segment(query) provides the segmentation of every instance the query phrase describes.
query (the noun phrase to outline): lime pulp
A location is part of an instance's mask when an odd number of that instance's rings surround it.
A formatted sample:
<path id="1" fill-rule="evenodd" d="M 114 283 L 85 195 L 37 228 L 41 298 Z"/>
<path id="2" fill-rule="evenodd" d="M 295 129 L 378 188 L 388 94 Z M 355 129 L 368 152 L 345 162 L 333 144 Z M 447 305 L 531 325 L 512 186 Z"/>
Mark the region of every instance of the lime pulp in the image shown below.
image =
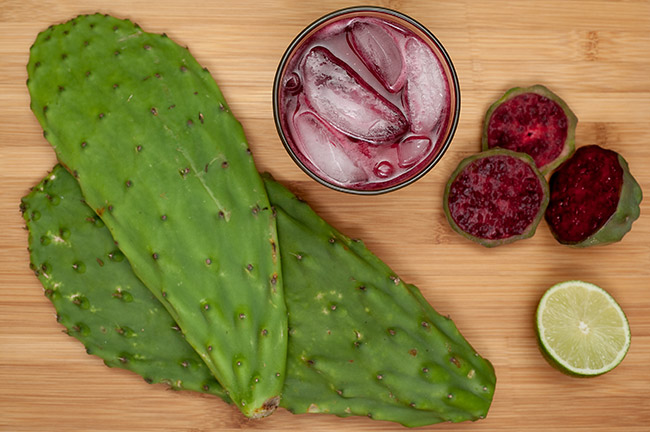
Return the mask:
<path id="1" fill-rule="evenodd" d="M 568 374 L 580 376 L 596 376 L 610 371 L 620 364 L 628 351 L 631 338 L 629 325 L 623 310 L 610 294 L 595 284 L 575 280 L 558 283 L 547 290 L 540 300 L 536 315 L 536 328 L 541 350 L 551 365 Z"/>

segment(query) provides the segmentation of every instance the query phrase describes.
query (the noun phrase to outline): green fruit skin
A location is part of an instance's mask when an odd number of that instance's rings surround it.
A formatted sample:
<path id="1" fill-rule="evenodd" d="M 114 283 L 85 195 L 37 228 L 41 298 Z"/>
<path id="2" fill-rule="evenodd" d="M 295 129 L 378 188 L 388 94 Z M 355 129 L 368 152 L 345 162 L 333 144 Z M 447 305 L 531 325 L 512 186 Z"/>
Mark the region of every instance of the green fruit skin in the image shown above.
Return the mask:
<path id="1" fill-rule="evenodd" d="M 631 229 L 633 223 L 640 215 L 640 206 L 643 196 L 642 190 L 639 184 L 631 173 L 627 161 L 618 153 L 618 160 L 623 170 L 623 182 L 620 196 L 616 211 L 612 215 L 608 220 L 599 230 L 584 240 L 576 243 L 566 242 L 559 239 L 555 232 L 551 231 L 554 236 L 560 243 L 577 248 L 583 248 L 593 246 L 610 244 L 620 241 Z"/>
<path id="2" fill-rule="evenodd" d="M 252 419 L 270 414 L 278 404 L 286 368 L 287 322 L 275 220 L 240 123 L 231 113 L 214 79 L 187 51 L 166 36 L 146 33 L 131 22 L 97 14 L 79 17 L 41 32 L 31 49 L 27 68 L 31 107 L 61 163 L 78 179 L 86 202 L 102 218 L 137 275 L 172 315 L 187 339 L 244 414 Z"/>
<path id="3" fill-rule="evenodd" d="M 396 421 L 406 426 L 418 426 L 445 421 L 457 422 L 485 418 L 493 396 L 496 379 L 492 365 L 476 353 L 449 318 L 441 316 L 429 305 L 416 287 L 405 283 L 384 263 L 368 250 L 363 243 L 346 237 L 321 218 L 306 204 L 278 183 L 267 178 L 266 188 L 277 215 L 289 316 L 289 339 L 288 374 L 284 390 L 284 407 L 295 413 L 329 413 L 341 416 L 358 415 L 380 420 Z"/>
<path id="4" fill-rule="evenodd" d="M 511 243 L 532 237 L 534 235 L 539 224 L 549 203 L 550 195 L 548 183 L 545 178 L 536 167 L 532 158 L 527 154 L 500 148 L 494 148 L 470 156 L 462 160 L 452 174 L 446 185 L 443 197 L 443 209 L 446 217 L 452 229 L 462 236 L 487 248 L 491 248 Z M 451 215 L 449 207 L 449 196 L 452 185 L 457 176 L 464 170 L 467 165 L 480 158 L 495 156 L 496 155 L 502 155 L 514 157 L 524 161 L 532 168 L 540 182 L 543 190 L 544 197 L 537 215 L 529 226 L 522 234 L 502 239 L 487 239 L 478 237 L 470 234 L 462 230 L 456 223 Z"/>
<path id="5" fill-rule="evenodd" d="M 519 95 L 527 93 L 535 93 L 551 99 L 559 105 L 566 114 L 568 123 L 567 132 L 567 137 L 562 151 L 555 160 L 543 166 L 537 168 L 544 176 L 551 172 L 572 155 L 575 149 L 575 133 L 578 121 L 577 117 L 569 107 L 565 101 L 546 87 L 538 84 L 528 87 L 514 87 L 505 92 L 503 96 L 493 103 L 487 110 L 484 120 L 482 138 L 482 151 L 489 150 L 487 134 L 488 126 L 493 112 L 504 102 Z"/>
<path id="6" fill-rule="evenodd" d="M 103 223 L 84 202 L 78 184 L 65 169 L 58 164 L 47 177 L 22 199 L 21 208 L 29 233 L 28 239 L 31 267 L 42 284 L 46 295 L 57 311 L 57 321 L 67 328 L 67 333 L 83 343 L 88 353 L 100 357 L 107 366 L 129 370 L 140 375 L 149 383 L 164 383 L 176 390 L 191 390 L 215 395 L 229 403 L 229 398 L 196 352 L 187 344 L 172 318 L 150 292 L 133 273 L 128 262 L 117 248 L 108 230 Z"/>
<path id="7" fill-rule="evenodd" d="M 460 334 L 451 320 L 436 313 L 416 287 L 404 283 L 359 241 L 350 240 L 330 226 L 280 184 L 266 176 L 265 183 L 277 213 L 282 245 L 281 249 L 291 331 L 290 352 L 282 406 L 295 413 L 326 413 L 342 416 L 361 415 L 414 427 L 445 421 L 459 421 L 486 417 L 494 392 L 496 379 L 492 365 L 477 354 Z M 77 222 L 93 216 L 92 210 L 84 205 L 79 187 L 67 171 L 55 167 L 54 176 L 47 177 L 47 190 L 35 189 L 23 202 L 23 209 L 30 231 L 30 247 L 35 268 L 63 247 L 36 241 L 46 226 L 71 226 L 72 235 L 64 243 L 70 257 L 60 257 L 57 266 L 48 266 L 50 275 L 65 275 L 65 283 L 56 287 L 88 297 L 92 308 L 72 307 L 70 301 L 52 302 L 69 323 L 88 322 L 85 344 L 108 344 L 103 351 L 90 351 L 100 356 L 123 351 L 120 338 L 108 340 L 102 330 L 127 314 L 132 328 L 145 327 L 139 320 L 148 320 L 151 328 L 164 329 L 173 319 L 154 297 L 141 294 L 146 291 L 132 272 L 126 260 L 116 265 L 95 266 L 94 261 L 101 251 L 114 249 L 108 228 Z M 178 332 L 172 332 L 175 342 L 138 335 L 140 352 L 152 352 L 149 369 L 131 369 L 144 376 L 155 376 L 168 369 L 177 373 L 178 358 L 187 359 L 194 366 L 200 358 Z M 112 297 L 114 281 L 129 280 L 130 291 L 148 313 L 129 314 L 125 305 Z M 189 387 L 192 382 L 201 383 L 211 378 L 208 369 L 196 366 L 186 370 L 195 378 L 182 377 L 183 387 L 206 392 L 202 386 Z M 89 262 L 86 273 L 97 272 L 91 284 L 71 272 L 69 262 Z M 38 276 L 46 288 L 52 285 L 52 277 Z M 50 196 L 67 205 L 53 206 Z M 208 389 L 220 396 L 216 384 Z M 181 379 L 170 373 L 174 382 Z"/>

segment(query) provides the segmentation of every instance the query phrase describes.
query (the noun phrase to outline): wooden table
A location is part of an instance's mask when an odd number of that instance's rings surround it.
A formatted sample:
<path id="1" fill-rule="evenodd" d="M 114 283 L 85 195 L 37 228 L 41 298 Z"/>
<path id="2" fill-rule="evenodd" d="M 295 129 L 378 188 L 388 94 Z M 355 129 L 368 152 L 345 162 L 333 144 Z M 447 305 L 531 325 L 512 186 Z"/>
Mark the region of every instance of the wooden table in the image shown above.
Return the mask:
<path id="1" fill-rule="evenodd" d="M 278 61 L 293 37 L 306 25 L 327 12 L 353 4 L 339 1 L 141 1 L 5 0 L 0 3 L 0 387 L 0 429 L 4 431 L 205 431 L 242 429 L 295 430 L 376 430 L 403 429 L 398 425 L 361 418 L 342 419 L 323 415 L 292 415 L 283 410 L 260 422 L 248 421 L 215 397 L 170 391 L 161 385 L 149 385 L 130 372 L 106 368 L 98 358 L 86 355 L 81 344 L 64 334 L 39 283 L 28 267 L 27 234 L 18 209 L 20 198 L 54 166 L 55 156 L 30 110 L 25 81 L 29 47 L 40 30 L 81 13 L 104 12 L 136 21 L 147 31 L 164 32 L 189 49 L 213 74 L 246 131 L 258 165 L 295 190 L 326 219 L 348 235 L 361 238 L 406 281 L 416 284 L 439 312 L 450 315 L 475 348 L 494 363 L 499 381 L 489 417 L 479 422 L 432 426 L 430 430 L 521 430 L 650 431 L 650 199 L 642 203 L 642 215 L 621 243 L 579 251 L 557 244 L 543 222 L 534 238 L 489 251 L 453 233 L 443 216 L 441 201 L 444 184 L 459 160 L 478 151 L 482 117 L 489 104 L 511 86 L 543 83 L 561 95 L 578 115 L 577 145 L 599 144 L 623 153 L 646 194 L 650 191 L 650 3 L 646 1 L 503 1 L 395 0 L 375 3 L 400 10 L 428 26 L 448 48 L 459 74 L 462 91 L 462 112 L 455 140 L 441 163 L 420 181 L 404 189 L 382 196 L 362 197 L 335 192 L 313 182 L 294 165 L 278 139 L 272 118 L 271 85 Z M 613 293 L 628 315 L 634 339 L 624 363 L 606 376 L 582 380 L 564 376 L 547 365 L 537 350 L 532 317 L 541 294 L 555 282 L 575 278 L 593 282 Z"/>

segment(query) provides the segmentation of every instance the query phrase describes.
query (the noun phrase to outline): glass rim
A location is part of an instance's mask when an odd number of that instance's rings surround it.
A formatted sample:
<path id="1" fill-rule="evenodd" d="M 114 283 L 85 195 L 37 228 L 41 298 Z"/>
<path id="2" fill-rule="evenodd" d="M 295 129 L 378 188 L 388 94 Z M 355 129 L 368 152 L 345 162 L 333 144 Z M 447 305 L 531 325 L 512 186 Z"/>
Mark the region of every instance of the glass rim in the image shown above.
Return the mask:
<path id="1" fill-rule="evenodd" d="M 377 195 L 391 192 L 409 185 L 426 175 L 441 159 L 451 144 L 459 122 L 460 112 L 460 86 L 457 73 L 450 56 L 438 38 L 425 26 L 411 17 L 395 10 L 377 6 L 355 6 L 336 10 L 322 16 L 311 23 L 298 33 L 287 47 L 280 61 L 274 77 L 272 93 L 273 114 L 276 129 L 285 149 L 298 167 L 310 177 L 325 186 L 334 190 L 359 195 Z M 279 98 L 278 96 L 285 67 L 292 56 L 295 50 L 306 37 L 323 24 L 335 18 L 361 12 L 371 12 L 390 15 L 411 25 L 423 33 L 436 47 L 449 70 L 450 91 L 454 96 L 455 102 L 452 107 L 453 114 L 451 118 L 448 133 L 440 148 L 430 162 L 418 172 L 410 177 L 393 185 L 377 189 L 357 189 L 343 186 L 330 182 L 316 174 L 313 170 L 306 166 L 293 149 L 286 136 L 280 120 Z"/>

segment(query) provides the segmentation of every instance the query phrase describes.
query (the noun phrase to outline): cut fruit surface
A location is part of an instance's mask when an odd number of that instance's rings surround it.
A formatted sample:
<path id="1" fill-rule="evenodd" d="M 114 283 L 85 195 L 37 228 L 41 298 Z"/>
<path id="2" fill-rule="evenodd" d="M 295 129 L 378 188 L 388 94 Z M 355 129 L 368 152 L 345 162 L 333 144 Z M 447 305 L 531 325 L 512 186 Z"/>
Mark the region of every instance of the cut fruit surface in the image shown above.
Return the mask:
<path id="1" fill-rule="evenodd" d="M 616 152 L 594 145 L 581 147 L 553 173 L 550 179 L 551 198 L 545 216 L 547 222 L 554 236 L 560 243 L 576 247 L 583 247 L 607 244 L 619 241 L 631 228 L 633 222 L 639 217 L 642 194 L 640 186 L 631 174 L 627 162 Z"/>
<path id="2" fill-rule="evenodd" d="M 461 161 L 448 182 L 445 191 L 443 205 L 446 216 L 452 228 L 463 236 L 488 248 L 512 242 L 532 236 L 543 215 L 549 200 L 548 184 L 536 168 L 534 162 L 528 155 L 504 149 L 492 149 L 469 157 Z"/>
<path id="3" fill-rule="evenodd" d="M 586 377 L 600 375 L 614 369 L 624 358 L 629 348 L 631 339 L 628 321 L 622 309 L 610 294 L 596 285 L 578 280 L 560 282 L 548 289 L 540 300 L 536 315 L 536 329 L 541 350 L 550 364 L 566 374 Z"/>
<path id="4" fill-rule="evenodd" d="M 544 86 L 537 85 L 525 88 L 517 87 L 509 90 L 488 109 L 485 117 L 482 144 L 483 150 L 499 147 L 529 154 L 534 160 L 539 170 L 544 174 L 549 173 L 568 157 L 573 151 L 575 147 L 575 130 L 577 123 L 577 118 L 564 101 Z"/>

